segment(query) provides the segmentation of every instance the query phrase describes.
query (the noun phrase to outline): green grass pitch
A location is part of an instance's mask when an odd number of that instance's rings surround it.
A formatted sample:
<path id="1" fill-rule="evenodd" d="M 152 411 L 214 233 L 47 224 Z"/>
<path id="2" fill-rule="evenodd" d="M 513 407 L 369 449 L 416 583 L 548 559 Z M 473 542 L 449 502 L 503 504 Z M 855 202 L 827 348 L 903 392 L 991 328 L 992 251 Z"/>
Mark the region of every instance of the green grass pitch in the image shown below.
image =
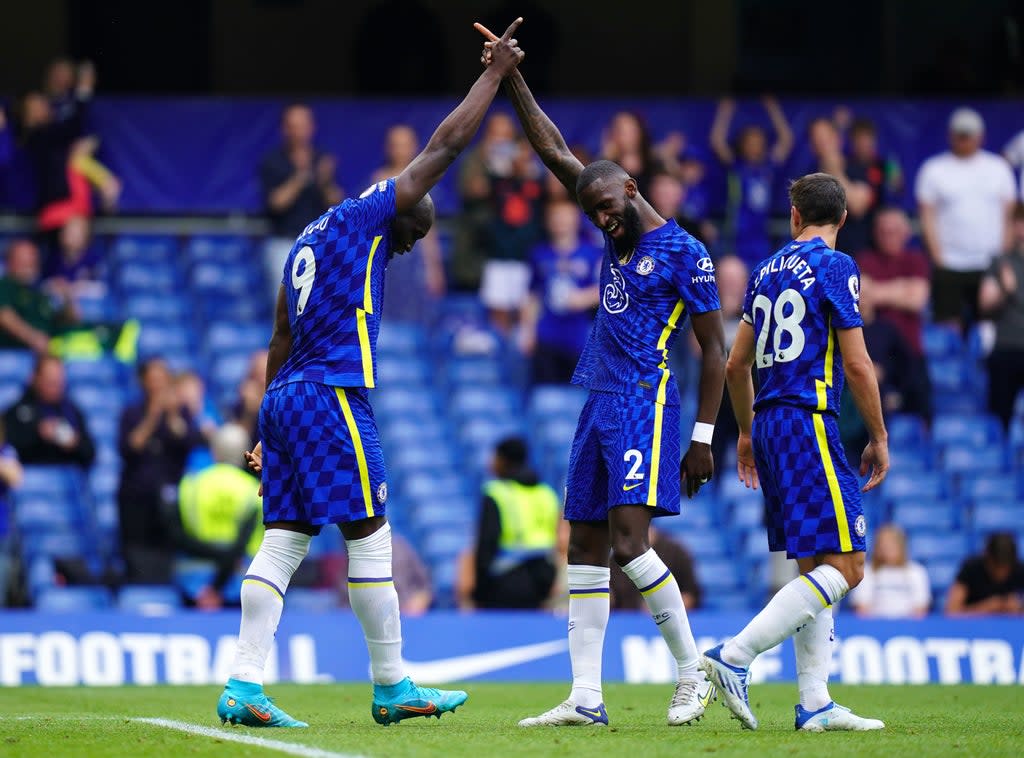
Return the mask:
<path id="1" fill-rule="evenodd" d="M 762 725 L 756 733 L 744 732 L 719 704 L 714 704 L 700 723 L 690 727 L 667 727 L 664 722 L 670 686 L 610 685 L 604 691 L 612 724 L 609 728 L 517 729 L 516 720 L 557 704 L 567 691 L 562 684 L 473 684 L 467 705 L 441 719 L 416 719 L 385 728 L 371 722 L 368 685 L 276 685 L 267 690 L 292 715 L 310 722 L 312 728 L 300 730 L 262 730 L 221 726 L 213 714 L 219 687 L 40 688 L 0 689 L 0 756 L 15 758 L 70 756 L 269 756 L 285 754 L 280 745 L 237 744 L 208 734 L 188 734 L 133 720 L 142 717 L 169 719 L 215 729 L 217 734 L 240 735 L 296 744 L 296 755 L 395 758 L 435 756 L 485 758 L 508 756 L 619 756 L 623 758 L 697 755 L 728 756 L 886 756 L 1024 756 L 1024 688 L 969 686 L 834 686 L 833 696 L 859 713 L 881 718 L 888 723 L 884 732 L 807 734 L 793 732 L 794 685 L 760 685 L 752 688 L 752 703 Z"/>

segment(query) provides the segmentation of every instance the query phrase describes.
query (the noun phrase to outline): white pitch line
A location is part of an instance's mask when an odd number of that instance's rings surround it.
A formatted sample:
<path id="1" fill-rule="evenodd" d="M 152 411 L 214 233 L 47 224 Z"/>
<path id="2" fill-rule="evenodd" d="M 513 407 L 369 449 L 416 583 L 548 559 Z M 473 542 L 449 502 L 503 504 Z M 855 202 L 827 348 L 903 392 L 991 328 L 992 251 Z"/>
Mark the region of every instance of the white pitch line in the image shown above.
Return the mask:
<path id="1" fill-rule="evenodd" d="M 157 718 L 134 718 L 133 721 L 175 730 L 190 734 L 208 737 L 231 742 L 250 745 L 306 758 L 363 758 L 355 754 L 337 753 L 301 744 L 231 733 L 225 729 L 212 728 L 180 721 Z"/>

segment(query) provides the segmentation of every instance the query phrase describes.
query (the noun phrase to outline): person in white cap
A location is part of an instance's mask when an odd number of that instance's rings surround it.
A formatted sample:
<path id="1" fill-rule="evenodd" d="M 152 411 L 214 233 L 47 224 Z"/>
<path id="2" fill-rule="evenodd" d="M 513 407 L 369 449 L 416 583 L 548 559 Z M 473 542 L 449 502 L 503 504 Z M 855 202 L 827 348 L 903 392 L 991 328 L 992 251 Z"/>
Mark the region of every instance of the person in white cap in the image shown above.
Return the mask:
<path id="1" fill-rule="evenodd" d="M 1015 196 L 1014 178 L 1007 162 L 1000 156 L 982 149 L 985 122 L 977 111 L 964 107 L 954 111 L 949 122 L 950 151 L 932 157 L 925 162 L 917 175 L 915 193 L 918 204 L 923 237 L 933 262 L 932 303 L 934 321 L 963 328 L 975 319 L 981 277 L 991 262 L 1010 242 L 1010 217 Z"/>

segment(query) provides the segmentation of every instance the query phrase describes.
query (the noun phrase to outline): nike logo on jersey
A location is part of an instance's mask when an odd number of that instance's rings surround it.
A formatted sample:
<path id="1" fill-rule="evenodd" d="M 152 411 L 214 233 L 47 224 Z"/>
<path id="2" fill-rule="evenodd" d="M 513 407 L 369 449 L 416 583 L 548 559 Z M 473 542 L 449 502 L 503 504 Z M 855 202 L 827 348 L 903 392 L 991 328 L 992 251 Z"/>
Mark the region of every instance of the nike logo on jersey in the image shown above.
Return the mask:
<path id="1" fill-rule="evenodd" d="M 272 719 L 272 714 L 257 707 L 250 704 L 246 704 L 246 708 L 257 718 L 266 723 Z"/>
<path id="2" fill-rule="evenodd" d="M 629 485 L 623 485 L 623 491 L 629 491 L 640 486 L 645 482 L 639 482 Z"/>

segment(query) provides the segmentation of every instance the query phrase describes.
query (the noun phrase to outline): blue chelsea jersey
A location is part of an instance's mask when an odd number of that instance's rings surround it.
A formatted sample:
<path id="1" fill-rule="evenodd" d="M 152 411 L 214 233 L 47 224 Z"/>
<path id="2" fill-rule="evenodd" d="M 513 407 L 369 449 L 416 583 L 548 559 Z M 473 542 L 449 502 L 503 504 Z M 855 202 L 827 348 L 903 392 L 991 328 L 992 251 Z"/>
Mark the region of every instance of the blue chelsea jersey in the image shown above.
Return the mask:
<path id="1" fill-rule="evenodd" d="M 792 241 L 754 268 L 745 297 L 743 319 L 753 327 L 755 340 L 755 365 L 759 382 L 754 408 L 758 410 L 771 405 L 787 405 L 813 411 L 838 414 L 844 378 L 836 331 L 864 326 L 859 310 L 860 272 L 850 255 L 830 249 L 819 237 L 804 242 Z"/>
<path id="2" fill-rule="evenodd" d="M 292 338 L 290 354 L 270 387 L 298 381 L 307 381 L 342 387 L 375 387 L 376 365 L 375 349 L 380 322 L 385 271 L 390 255 L 390 224 L 396 213 L 394 179 L 374 184 L 358 198 L 345 200 L 308 225 L 296 240 L 285 265 L 282 283 L 286 292 Z"/>
<path id="3" fill-rule="evenodd" d="M 572 381 L 593 390 L 644 396 L 664 404 L 679 404 L 678 391 L 667 364 L 668 353 L 687 315 L 717 310 L 720 306 L 713 264 L 704 246 L 671 219 L 665 225 L 642 235 L 627 263 L 620 263 L 612 239 L 606 236 L 600 281 L 601 303 L 589 338 Z"/>

